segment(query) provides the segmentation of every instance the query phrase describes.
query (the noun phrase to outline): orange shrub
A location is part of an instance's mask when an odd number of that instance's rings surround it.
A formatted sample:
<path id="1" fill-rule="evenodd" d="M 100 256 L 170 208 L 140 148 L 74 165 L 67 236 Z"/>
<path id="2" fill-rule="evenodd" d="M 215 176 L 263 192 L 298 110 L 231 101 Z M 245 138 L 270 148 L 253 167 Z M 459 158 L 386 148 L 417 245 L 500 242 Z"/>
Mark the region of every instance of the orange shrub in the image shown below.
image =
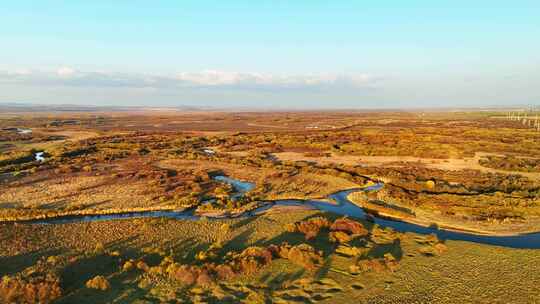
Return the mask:
<path id="1" fill-rule="evenodd" d="M 191 285 L 195 283 L 198 276 L 198 268 L 194 266 L 182 265 L 173 264 L 167 268 L 168 273 L 169 271 L 169 276 L 174 279 L 182 283 L 187 285 Z"/>
<path id="2" fill-rule="evenodd" d="M 256 272 L 259 268 L 259 264 L 255 259 L 251 258 L 247 257 L 249 258 L 243 258 L 238 261 L 237 266 L 239 271 L 244 274 L 252 274 Z"/>
<path id="3" fill-rule="evenodd" d="M 350 233 L 359 236 L 365 236 L 369 234 L 368 230 L 364 228 L 362 224 L 356 221 L 346 218 L 340 218 L 342 219 L 338 219 L 331 225 L 330 230 L 333 231 L 341 231 Z"/>
<path id="4" fill-rule="evenodd" d="M 329 235 L 329 240 L 332 242 L 341 243 L 345 243 L 349 242 L 352 238 L 351 236 L 346 233 L 342 231 L 331 231 Z"/>
<path id="5" fill-rule="evenodd" d="M 366 260 L 362 260 L 358 262 L 358 266 L 360 270 L 366 272 L 373 271 L 378 273 L 379 272 L 383 272 L 386 268 L 384 262 L 378 259 L 368 259 Z"/>
<path id="6" fill-rule="evenodd" d="M 272 260 L 274 255 L 272 250 L 268 248 L 254 247 L 250 247 L 243 250 L 240 254 L 232 255 L 231 265 L 235 270 L 241 273 L 247 274 L 251 274 L 256 272 L 263 266 L 268 265 Z"/>
<path id="7" fill-rule="evenodd" d="M 305 239 L 307 240 L 315 238 L 318 234 L 321 228 L 326 228 L 330 226 L 330 222 L 326 219 L 322 217 L 315 217 L 298 223 L 296 226 L 297 226 L 297 230 L 305 235 Z"/>
<path id="8" fill-rule="evenodd" d="M 143 261 L 138 261 L 136 265 L 137 268 L 141 270 L 147 272 L 149 268 L 147 264 Z"/>
<path id="9" fill-rule="evenodd" d="M 326 218 L 322 217 L 315 217 L 310 219 L 296 223 L 287 225 L 285 229 L 289 232 L 300 232 L 304 234 L 307 241 L 316 237 L 321 229 L 330 227 L 330 222 Z"/>
<path id="10" fill-rule="evenodd" d="M 196 284 L 202 286 L 209 286 L 213 284 L 214 282 L 208 270 L 203 268 L 203 269 L 200 270 L 196 280 Z"/>
<path id="11" fill-rule="evenodd" d="M 133 269 L 134 267 L 134 265 L 132 261 L 126 261 L 122 267 L 122 270 L 125 271 L 129 271 Z"/>
<path id="12" fill-rule="evenodd" d="M 215 268 L 216 274 L 219 279 L 223 280 L 227 280 L 232 279 L 235 275 L 235 274 L 232 268 L 228 265 L 217 265 Z"/>
<path id="13" fill-rule="evenodd" d="M 61 296 L 62 292 L 58 279 L 52 278 L 48 278 L 43 281 L 26 282 L 25 280 L 12 278 L 5 275 L 0 282 L 0 303 L 26 303 L 31 304 L 35 303 L 46 304 L 50 303 Z"/>
<path id="14" fill-rule="evenodd" d="M 110 285 L 109 281 L 103 276 L 99 275 L 95 277 L 86 282 L 86 286 L 87 288 L 96 289 L 104 291 L 109 289 L 110 287 Z"/>
<path id="15" fill-rule="evenodd" d="M 287 259 L 296 264 L 300 265 L 309 269 L 314 269 L 322 264 L 322 255 L 318 252 L 311 246 L 307 244 L 302 244 L 295 246 L 291 246 L 287 244 L 284 244 L 279 247 L 279 255 L 283 258 Z"/>

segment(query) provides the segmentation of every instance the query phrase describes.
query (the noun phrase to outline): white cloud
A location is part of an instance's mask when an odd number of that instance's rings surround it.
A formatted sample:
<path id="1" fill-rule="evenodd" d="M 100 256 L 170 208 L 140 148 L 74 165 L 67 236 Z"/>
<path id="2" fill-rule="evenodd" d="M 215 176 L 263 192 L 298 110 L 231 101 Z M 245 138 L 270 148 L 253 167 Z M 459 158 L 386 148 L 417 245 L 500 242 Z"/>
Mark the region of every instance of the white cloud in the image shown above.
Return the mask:
<path id="1" fill-rule="evenodd" d="M 19 68 L 14 71 L 14 74 L 19 75 L 26 76 L 32 74 L 32 71 L 28 69 L 24 68 Z"/>
<path id="2" fill-rule="evenodd" d="M 251 74 L 234 72 L 227 72 L 211 70 L 200 72 L 182 72 L 177 75 L 177 79 L 183 83 L 187 84 L 207 86 L 211 86 L 230 85 L 237 84 L 246 78 L 250 78 L 253 76 Z"/>
<path id="3" fill-rule="evenodd" d="M 72 68 L 68 67 L 60 67 L 56 72 L 57 75 L 61 77 L 69 77 L 74 75 L 76 71 Z"/>
<path id="4" fill-rule="evenodd" d="M 191 88 L 245 90 L 303 90 L 342 88 L 358 89 L 375 87 L 382 79 L 366 74 L 335 74 L 303 75 L 284 75 L 244 72 L 233 72 L 210 70 L 199 72 L 182 72 L 171 75 L 152 75 L 132 73 L 104 72 L 96 72 L 82 71 L 69 67 L 60 67 L 55 72 L 43 71 L 20 70 L 13 72 L 0 72 L 0 83 L 17 83 L 27 85 L 58 86 L 87 87 L 117 87 L 140 88 Z"/>
<path id="5" fill-rule="evenodd" d="M 315 87 L 320 87 L 345 86 L 358 88 L 372 86 L 380 80 L 379 78 L 364 74 L 354 75 L 332 75 L 328 74 L 320 75 L 280 75 L 240 72 L 227 72 L 210 70 L 196 73 L 182 73 L 178 74 L 177 78 L 183 85 L 192 86 L 215 87 L 260 88 L 266 88 L 297 89 Z"/>

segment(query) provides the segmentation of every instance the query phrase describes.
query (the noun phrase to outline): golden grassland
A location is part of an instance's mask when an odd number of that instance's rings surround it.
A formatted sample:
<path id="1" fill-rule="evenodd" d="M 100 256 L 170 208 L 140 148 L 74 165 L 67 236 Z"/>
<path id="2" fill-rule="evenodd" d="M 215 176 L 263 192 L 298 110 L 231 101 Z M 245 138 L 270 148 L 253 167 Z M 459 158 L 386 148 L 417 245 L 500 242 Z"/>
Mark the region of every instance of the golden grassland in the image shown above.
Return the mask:
<path id="1" fill-rule="evenodd" d="M 519 250 L 461 242 L 447 241 L 440 251 L 426 251 L 432 238 L 413 234 L 401 234 L 371 226 L 367 221 L 362 224 L 369 229 L 367 253 L 359 259 L 338 253 L 337 247 L 319 237 L 305 241 L 301 234 L 288 232 L 287 224 L 322 215 L 314 210 L 263 215 L 255 218 L 218 221 L 185 221 L 148 219 L 57 225 L 1 225 L 0 229 L 4 240 L 1 244 L 0 274 L 23 279 L 30 273 L 36 274 L 46 266 L 59 277 L 62 295 L 58 303 L 132 302 L 149 303 L 164 301 L 252 302 L 279 301 L 285 302 L 350 303 L 409 303 L 426 302 L 449 303 L 465 302 L 486 303 L 531 303 L 539 300 L 540 290 L 536 283 L 540 274 L 536 261 L 540 256 L 537 250 Z M 241 251 L 251 246 L 265 246 L 285 242 L 293 244 L 306 243 L 323 252 L 321 264 L 313 269 L 307 269 L 288 259 L 276 259 L 253 272 L 210 283 L 187 285 L 159 272 L 165 269 L 158 266 L 173 262 L 187 265 L 202 265 L 197 257 L 218 241 L 222 246 L 216 261 L 220 261 L 222 252 Z M 377 261 L 389 253 L 396 259 L 391 268 L 376 263 L 368 267 L 363 261 Z M 87 282 L 101 275 L 110 286 L 104 290 L 87 287 Z M 355 263 L 364 267 L 354 271 L 350 270 Z M 322 214 L 331 221 L 336 217 Z"/>
<path id="2" fill-rule="evenodd" d="M 368 213 L 385 218 L 408 222 L 427 227 L 434 226 L 444 229 L 469 232 L 479 234 L 505 236 L 537 232 L 540 224 L 540 218 L 537 214 L 538 208 L 527 207 L 523 208 L 502 208 L 486 206 L 486 201 L 492 200 L 492 196 L 457 197 L 445 194 L 439 195 L 435 198 L 422 198 L 415 202 L 416 207 L 402 201 L 397 201 L 382 190 L 371 198 L 360 192 L 349 194 L 348 199 L 355 204 L 363 208 Z M 422 204 L 421 200 L 432 201 L 444 200 L 448 203 L 459 199 L 459 203 L 452 203 L 443 210 L 437 205 Z"/>
<path id="3" fill-rule="evenodd" d="M 193 207 L 205 214 L 226 214 L 249 210 L 266 200 L 323 198 L 337 191 L 384 181 L 384 188 L 378 192 L 352 193 L 349 198 L 370 212 L 422 224 L 501 235 L 540 231 L 540 188 L 536 157 L 540 154 L 540 134 L 515 123 L 500 119 L 501 112 L 411 113 L 299 113 L 166 113 L 154 114 L 136 113 L 0 114 L 0 126 L 33 128 L 31 135 L 0 130 L 0 220 L 35 219 L 66 215 L 105 214 L 147 210 L 167 210 Z M 0 302 L 59 303 L 175 303 L 182 302 L 237 303 L 432 303 L 540 303 L 538 250 L 521 250 L 453 241 L 444 242 L 433 236 L 399 233 L 364 222 L 340 219 L 335 215 L 293 206 L 278 206 L 259 216 L 241 219 L 203 220 L 137 219 L 51 225 L 0 223 Z M 236 202 L 229 197 L 236 190 L 210 178 L 219 174 L 254 183 L 256 187 Z M 45 150 L 46 162 L 33 161 L 33 152 Z M 204 200 L 216 201 L 202 206 Z"/>
<path id="4" fill-rule="evenodd" d="M 197 205 L 197 201 L 214 196 L 217 184 L 209 180 L 209 173 L 216 172 L 255 183 L 257 187 L 246 196 L 249 207 L 253 201 L 293 198 L 320 198 L 340 190 L 361 186 L 371 179 L 386 182 L 384 200 L 411 210 L 440 225 L 455 221 L 486 231 L 513 233 L 538 230 L 537 209 L 539 196 L 538 173 L 500 170 L 481 166 L 482 159 L 495 160 L 494 153 L 520 154 L 520 159 L 537 152 L 536 133 L 498 118 L 495 114 L 459 113 L 442 115 L 434 113 L 420 119 L 412 114 L 387 113 L 374 115 L 379 119 L 373 119 L 361 114 L 357 117 L 334 113 L 328 113 L 334 123 L 341 121 L 340 127 L 306 131 L 291 127 L 288 132 L 244 132 L 204 135 L 151 128 L 148 132 L 132 132 L 121 128 L 122 123 L 105 128 L 107 117 L 80 116 L 70 120 L 66 117 L 35 117 L 17 122 L 18 126 L 34 127 L 37 131 L 31 135 L 7 134 L 7 139 L 18 142 L 17 147 L 2 155 L 0 194 L 1 215 L 6 219 L 51 216 L 58 214 L 87 214 L 93 212 L 169 209 Z M 46 150 L 47 161 L 43 163 L 32 161 L 31 146 L 46 142 L 47 136 L 55 133 L 61 134 L 70 140 L 51 141 L 54 145 Z M 270 117 L 258 114 L 233 116 L 212 114 L 216 122 L 237 124 L 239 116 L 256 124 L 271 125 Z M 302 113 L 283 117 L 275 115 L 275 122 L 291 119 L 306 123 L 319 114 Z M 138 118 L 141 130 L 145 130 L 152 116 L 130 118 L 134 124 Z M 162 124 L 176 116 L 153 117 Z M 58 125 L 58 121 L 78 121 L 77 125 Z M 224 201 L 220 208 L 230 206 L 242 211 L 241 207 Z M 113 121 L 128 119 L 121 115 L 109 118 Z M 430 189 L 425 188 L 426 182 L 433 182 L 435 187 Z M 449 155 L 439 155 L 439 149 L 449 151 Z M 204 153 L 207 148 L 215 150 L 213 154 Z"/>

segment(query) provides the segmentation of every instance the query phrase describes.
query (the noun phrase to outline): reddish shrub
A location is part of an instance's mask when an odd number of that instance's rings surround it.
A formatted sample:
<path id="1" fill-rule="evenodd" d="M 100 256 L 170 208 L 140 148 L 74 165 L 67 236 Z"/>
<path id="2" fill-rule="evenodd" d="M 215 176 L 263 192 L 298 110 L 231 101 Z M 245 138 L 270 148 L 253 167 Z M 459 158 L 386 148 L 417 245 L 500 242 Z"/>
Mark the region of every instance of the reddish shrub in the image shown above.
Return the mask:
<path id="1" fill-rule="evenodd" d="M 424 246 L 419 248 L 419 251 L 423 254 L 427 256 L 434 256 L 439 255 L 443 253 L 447 250 L 447 246 L 442 243 L 434 243 L 436 244 L 426 245 Z"/>
<path id="2" fill-rule="evenodd" d="M 331 242 L 342 243 L 346 243 L 350 241 L 352 239 L 351 236 L 346 233 L 342 231 L 331 231 L 329 235 L 329 239 Z"/>
<path id="3" fill-rule="evenodd" d="M 239 260 L 238 265 L 237 263 L 240 272 L 244 274 L 252 274 L 256 272 L 259 268 L 259 264 L 255 259 L 251 258 L 243 258 Z"/>
<path id="4" fill-rule="evenodd" d="M 46 304 L 50 303 L 61 296 L 62 292 L 59 282 L 56 278 L 49 277 L 42 281 L 25 282 L 25 280 L 12 278 L 5 276 L 0 280 L 0 303 L 42 303 Z"/>
<path id="5" fill-rule="evenodd" d="M 399 263 L 391 253 L 386 253 L 384 256 L 384 260 L 386 267 L 392 272 L 398 269 Z"/>
<path id="6" fill-rule="evenodd" d="M 122 267 L 122 270 L 125 271 L 129 271 L 133 269 L 134 267 L 134 263 L 131 261 L 126 261 Z"/>
<path id="7" fill-rule="evenodd" d="M 320 228 L 326 228 L 330 227 L 331 223 L 326 218 L 322 217 L 315 217 L 308 220 L 311 224 L 312 223 L 316 225 Z"/>
<path id="8" fill-rule="evenodd" d="M 229 262 L 234 272 L 249 274 L 255 273 L 257 271 L 262 267 L 269 264 L 272 260 L 278 251 L 275 247 L 277 246 L 270 246 L 269 248 L 253 247 L 246 248 L 245 250 L 238 254 L 230 254 Z"/>
<path id="9" fill-rule="evenodd" d="M 365 236 L 369 234 L 368 230 L 364 228 L 362 224 L 356 221 L 348 219 L 349 218 L 340 218 L 342 219 L 338 219 L 331 225 L 330 230 L 333 231 L 341 231 L 350 233 L 356 235 L 361 236 Z"/>
<path id="10" fill-rule="evenodd" d="M 319 231 L 319 226 L 318 228 L 315 224 L 308 222 L 300 222 L 297 227 L 298 231 L 304 234 L 306 240 L 309 240 L 314 238 L 318 235 Z"/>
<path id="11" fill-rule="evenodd" d="M 378 259 L 369 259 L 367 260 L 362 260 L 358 262 L 358 266 L 361 271 L 369 272 L 367 271 L 382 272 L 386 269 L 384 262 Z"/>
<path id="12" fill-rule="evenodd" d="M 314 239 L 322 228 L 326 228 L 330 226 L 330 222 L 326 218 L 320 217 L 315 217 L 310 219 L 300 222 L 295 225 L 295 229 L 292 231 L 298 231 L 304 234 L 306 240 Z M 288 226 L 288 231 L 292 230 Z"/>
<path id="13" fill-rule="evenodd" d="M 249 247 L 244 250 L 239 256 L 238 254 L 238 258 L 243 258 L 250 257 L 254 258 L 259 262 L 264 265 L 268 264 L 272 261 L 273 255 L 272 250 L 268 249 L 269 248 L 253 247 Z"/>
<path id="14" fill-rule="evenodd" d="M 146 272 L 147 271 L 149 270 L 149 266 L 143 261 L 138 261 L 136 265 L 137 268 L 141 270 Z"/>
<path id="15" fill-rule="evenodd" d="M 299 265 L 303 266 L 309 269 L 314 269 L 319 266 L 322 262 L 322 257 L 319 253 L 315 251 L 313 247 L 307 244 L 302 244 L 295 246 L 291 246 L 287 244 L 283 244 L 280 248 L 279 255 L 283 258 L 288 259 L 292 262 Z"/>
<path id="16" fill-rule="evenodd" d="M 99 275 L 91 279 L 86 282 L 86 286 L 87 288 L 96 289 L 104 291 L 109 289 L 110 288 L 110 284 L 108 280 L 104 277 Z"/>
<path id="17" fill-rule="evenodd" d="M 268 246 L 267 249 L 272 255 L 272 256 L 276 257 L 279 256 L 280 247 L 276 245 L 272 244 Z"/>
<path id="18" fill-rule="evenodd" d="M 292 233 L 297 232 L 297 225 L 294 223 L 288 223 L 287 225 L 286 223 L 285 230 Z"/>
<path id="19" fill-rule="evenodd" d="M 196 280 L 197 285 L 204 286 L 209 286 L 213 284 L 214 282 L 207 269 L 201 269 Z"/>
<path id="20" fill-rule="evenodd" d="M 222 280 L 227 280 L 232 279 L 235 275 L 235 274 L 232 268 L 228 265 L 218 265 L 215 267 L 215 271 L 218 278 Z"/>
<path id="21" fill-rule="evenodd" d="M 357 267 L 359 270 L 367 272 L 368 271 L 381 272 L 386 270 L 393 271 L 397 270 L 399 266 L 399 262 L 395 259 L 393 255 L 387 252 L 382 259 L 370 259 L 360 260 L 357 265 Z"/>
<path id="22" fill-rule="evenodd" d="M 441 254 L 448 250 L 448 247 L 442 243 L 438 243 L 434 245 L 433 246 L 434 250 L 439 254 Z"/>
<path id="23" fill-rule="evenodd" d="M 174 279 L 182 283 L 187 285 L 191 285 L 195 283 L 198 275 L 198 270 L 197 268 L 193 266 L 181 265 L 179 266 L 175 265 L 171 265 L 168 269 L 169 275 Z"/>

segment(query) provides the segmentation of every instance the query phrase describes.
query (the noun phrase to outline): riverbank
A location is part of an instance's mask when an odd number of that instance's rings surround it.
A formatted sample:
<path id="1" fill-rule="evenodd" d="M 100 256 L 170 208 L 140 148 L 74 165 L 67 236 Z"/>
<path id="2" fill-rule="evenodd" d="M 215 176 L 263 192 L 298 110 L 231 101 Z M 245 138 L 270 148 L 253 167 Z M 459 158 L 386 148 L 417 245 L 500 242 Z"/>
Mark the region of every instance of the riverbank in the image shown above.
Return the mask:
<path id="1" fill-rule="evenodd" d="M 124 215 L 149 213 L 150 212 L 170 212 L 181 213 L 191 208 L 189 207 L 177 208 L 179 206 L 160 206 L 156 207 L 138 207 L 134 208 L 112 209 L 97 210 L 93 209 L 69 211 L 50 212 L 31 215 L 10 216 L 0 217 L 0 223 L 19 223 L 52 220 L 64 218 L 83 218 L 85 217 L 115 215 L 120 216 Z"/>
<path id="2" fill-rule="evenodd" d="M 387 227 L 402 233 L 412 232 L 425 235 L 434 234 L 440 239 L 447 239 L 460 240 L 506 247 L 540 249 L 540 233 L 516 234 L 511 235 L 487 233 L 481 230 L 463 229 L 450 225 L 435 225 L 427 221 L 419 221 L 391 216 L 382 212 L 375 216 L 368 213 L 360 206 L 349 199 L 350 195 L 354 193 L 380 190 L 384 184 L 376 184 L 368 187 L 339 191 L 328 196 L 325 201 L 309 200 L 289 200 L 263 201 L 258 203 L 257 208 L 250 208 L 240 213 L 231 213 L 230 209 L 217 212 L 214 210 L 196 215 L 192 210 L 188 212 L 178 211 L 154 211 L 121 213 L 105 215 L 67 216 L 57 218 L 33 220 L 34 223 L 57 224 L 80 222 L 146 217 L 155 217 L 196 220 L 205 218 L 226 220 L 227 219 L 244 217 L 249 218 L 268 213 L 275 206 L 295 206 L 294 210 L 303 210 L 302 205 L 318 209 L 323 211 L 370 221 L 383 228 Z M 237 187 L 244 186 L 251 188 L 252 184 L 230 178 L 213 177 Z M 288 212 L 291 208 L 280 208 L 273 212 Z"/>
<path id="3" fill-rule="evenodd" d="M 57 225 L 0 225 L 0 234 L 4 239 L 0 244 L 0 274 L 13 276 L 45 267 L 59 272 L 64 288 L 63 298 L 57 303 L 101 303 L 105 299 L 111 302 L 134 302 L 144 296 L 159 303 L 159 296 L 178 289 L 177 281 L 154 271 L 164 259 L 191 266 L 201 264 L 195 257 L 217 241 L 224 245 L 215 262 L 221 264 L 227 251 L 239 252 L 253 246 L 268 246 L 286 241 L 293 245 L 305 242 L 303 235 L 286 231 L 286 225 L 322 215 L 319 211 L 299 211 L 268 214 L 250 219 L 234 219 L 219 221 L 181 221 L 162 219 L 140 219 Z M 317 271 L 310 271 L 285 259 L 276 259 L 266 266 L 257 268 L 255 273 L 230 280 L 221 280 L 206 289 L 218 292 L 223 290 L 234 295 L 252 295 L 249 299 L 232 298 L 231 302 L 249 302 L 255 292 L 268 295 L 267 289 L 256 289 L 263 284 L 274 292 L 290 281 L 316 279 L 331 280 L 340 284 L 330 293 L 332 297 L 316 303 L 362 303 L 387 298 L 396 303 L 454 303 L 459 302 L 470 303 L 472 298 L 492 299 L 507 303 L 531 303 L 537 300 L 540 288 L 537 283 L 540 278 L 539 250 L 506 248 L 451 240 L 444 243 L 447 249 L 444 253 L 434 256 L 423 254 L 424 241 L 430 237 L 409 233 L 397 234 L 381 228 L 371 227 L 369 222 L 359 221 L 367 228 L 372 229 L 373 247 L 384 252 L 392 252 L 399 261 L 399 267 L 394 271 L 367 271 L 357 275 L 349 275 L 349 268 L 355 260 L 334 252 L 325 255 L 325 267 Z M 87 289 L 84 283 L 99 274 L 109 280 L 111 288 L 106 291 Z M 321 239 L 307 243 L 326 251 L 332 248 L 320 245 Z M 160 278 L 159 285 L 147 285 L 148 278 Z M 122 268 L 128 260 L 136 266 L 129 270 Z M 337 217 L 324 213 L 324 217 L 332 221 Z M 367 259 L 376 259 L 376 251 L 372 251 Z M 141 268 L 148 264 L 149 270 L 136 268 L 140 261 Z M 239 286 L 240 292 L 231 291 L 230 287 Z M 185 297 L 185 293 L 177 292 L 174 297 Z M 399 242 L 392 243 L 394 237 L 399 237 Z M 309 293 L 314 299 L 319 293 Z M 319 287 L 319 283 L 307 286 Z M 268 301 L 278 302 L 276 297 Z M 283 292 L 292 292 L 290 287 Z"/>
<path id="4" fill-rule="evenodd" d="M 501 225 L 491 224 L 455 219 L 445 218 L 419 209 L 415 209 L 413 214 L 398 211 L 394 208 L 403 208 L 395 205 L 387 206 L 378 205 L 375 207 L 365 199 L 358 197 L 357 192 L 349 194 L 347 198 L 350 202 L 363 209 L 368 214 L 384 219 L 394 221 L 399 221 L 429 228 L 443 229 L 460 233 L 466 233 L 484 236 L 498 236 L 502 237 L 513 236 L 518 236 L 539 233 L 538 229 L 533 228 L 538 225 L 525 226 L 527 228 L 521 228 L 520 226 L 509 224 L 505 228 L 501 229 Z"/>

